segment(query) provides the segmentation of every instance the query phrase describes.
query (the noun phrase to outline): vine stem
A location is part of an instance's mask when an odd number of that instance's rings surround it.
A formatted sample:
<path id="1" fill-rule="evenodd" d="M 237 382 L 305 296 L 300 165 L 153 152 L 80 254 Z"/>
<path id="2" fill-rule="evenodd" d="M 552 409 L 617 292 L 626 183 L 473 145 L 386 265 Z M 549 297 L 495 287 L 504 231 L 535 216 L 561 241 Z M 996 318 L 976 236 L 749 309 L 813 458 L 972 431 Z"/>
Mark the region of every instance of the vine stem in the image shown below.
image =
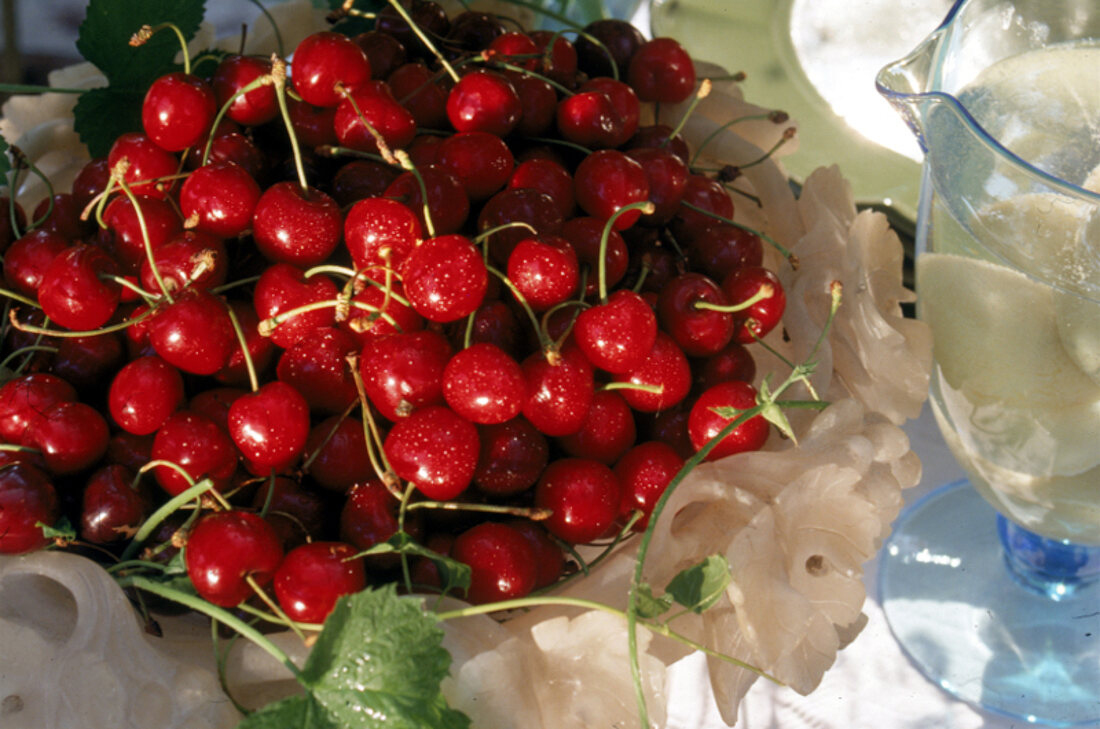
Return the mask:
<path id="1" fill-rule="evenodd" d="M 301 681 L 301 670 L 285 652 L 255 628 L 228 611 L 212 604 L 203 599 L 166 586 L 139 575 L 119 577 L 118 582 L 122 587 L 133 587 L 151 593 L 189 608 L 229 627 L 251 641 L 285 666 L 297 680 Z"/>

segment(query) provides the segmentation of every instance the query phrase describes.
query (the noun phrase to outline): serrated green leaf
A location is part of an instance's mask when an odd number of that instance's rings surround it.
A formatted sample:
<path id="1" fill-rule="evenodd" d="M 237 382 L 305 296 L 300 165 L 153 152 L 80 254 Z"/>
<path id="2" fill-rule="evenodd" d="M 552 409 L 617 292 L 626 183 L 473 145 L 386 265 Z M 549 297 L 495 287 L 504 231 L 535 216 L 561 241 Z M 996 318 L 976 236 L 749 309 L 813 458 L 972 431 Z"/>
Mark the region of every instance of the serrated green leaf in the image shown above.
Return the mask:
<path id="1" fill-rule="evenodd" d="M 645 619 L 656 618 L 669 610 L 673 603 L 672 597 L 667 593 L 658 597 L 653 594 L 651 586 L 645 582 L 639 585 L 635 604 L 638 616 Z"/>
<path id="2" fill-rule="evenodd" d="M 307 696 L 294 696 L 268 705 L 252 713 L 239 723 L 235 729 L 286 729 L 290 727 L 297 729 L 347 729 L 335 723 L 326 711 L 314 698 Z"/>
<path id="3" fill-rule="evenodd" d="M 156 26 L 162 23 L 173 23 L 188 41 L 197 31 L 204 16 L 205 6 L 204 0 L 89 0 L 85 18 L 80 27 L 76 46 L 82 56 L 100 69 L 109 80 L 109 85 L 144 90 L 154 78 L 175 67 L 175 57 L 181 49 L 177 35 L 168 29 L 157 32 L 143 45 L 134 48 L 129 45 L 130 37 L 144 25 Z"/>
<path id="4" fill-rule="evenodd" d="M 338 726 L 368 729 L 420 729 L 424 727 L 443 729 L 466 729 L 470 721 L 461 713 L 448 708 L 440 692 L 440 683 L 449 671 L 451 657 L 442 646 L 443 633 L 430 613 L 424 612 L 420 600 L 397 596 L 395 586 L 389 585 L 383 588 L 366 590 L 338 601 L 301 672 L 300 681 Z"/>
<path id="5" fill-rule="evenodd" d="M 697 613 L 703 612 L 718 601 L 732 580 L 729 563 L 722 555 L 711 555 L 699 563 L 682 571 L 671 580 L 667 588 L 667 593 L 679 604 Z"/>
<path id="6" fill-rule="evenodd" d="M 127 91 L 111 87 L 103 87 L 84 92 L 80 97 L 74 109 L 74 128 L 92 157 L 106 157 L 116 139 L 124 133 L 142 130 L 141 117 L 141 105 L 145 92 L 137 91 Z"/>

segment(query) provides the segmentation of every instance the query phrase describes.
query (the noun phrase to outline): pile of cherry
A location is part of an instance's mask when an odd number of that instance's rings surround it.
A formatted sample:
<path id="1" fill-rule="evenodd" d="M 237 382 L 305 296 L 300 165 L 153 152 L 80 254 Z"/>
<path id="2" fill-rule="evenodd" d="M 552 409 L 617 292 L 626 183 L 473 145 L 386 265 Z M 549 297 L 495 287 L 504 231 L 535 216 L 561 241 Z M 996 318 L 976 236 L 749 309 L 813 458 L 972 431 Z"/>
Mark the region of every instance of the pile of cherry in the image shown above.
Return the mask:
<path id="1" fill-rule="evenodd" d="M 449 19 L 433 1 L 415 0 L 379 13 L 375 30 L 353 37 L 325 31 L 304 39 L 291 59 L 226 56 L 209 79 L 175 71 L 152 84 L 143 105 L 144 132 L 119 136 L 107 158 L 90 161 L 68 192 L 55 194 L 29 216 L 4 200 L 2 243 L 6 314 L 0 416 L 0 553 L 23 553 L 48 544 L 41 527 L 67 517 L 89 556 L 119 556 L 155 509 L 199 484 L 209 491 L 159 522 L 141 545 L 141 559 L 166 562 L 181 548 L 195 591 L 217 605 L 233 606 L 269 588 L 282 611 L 297 621 L 320 622 L 338 596 L 387 579 L 427 589 L 440 584 L 439 563 L 420 557 L 402 565 L 394 553 L 356 556 L 399 532 L 472 568 L 468 600 L 484 602 L 526 595 L 574 570 L 571 545 L 597 542 L 639 527 L 684 461 L 729 422 L 729 412 L 755 406 L 753 359 L 744 347 L 779 323 L 785 297 L 776 275 L 762 267 L 762 239 L 732 223 L 733 201 L 722 178 L 691 171 L 688 147 L 672 126 L 639 126 L 641 103 L 678 104 L 697 92 L 691 57 L 672 39 L 647 40 L 625 21 L 598 21 L 580 33 L 520 32 L 507 20 L 470 11 Z M 770 426 L 754 416 L 716 446 L 712 458 L 761 447 Z"/>

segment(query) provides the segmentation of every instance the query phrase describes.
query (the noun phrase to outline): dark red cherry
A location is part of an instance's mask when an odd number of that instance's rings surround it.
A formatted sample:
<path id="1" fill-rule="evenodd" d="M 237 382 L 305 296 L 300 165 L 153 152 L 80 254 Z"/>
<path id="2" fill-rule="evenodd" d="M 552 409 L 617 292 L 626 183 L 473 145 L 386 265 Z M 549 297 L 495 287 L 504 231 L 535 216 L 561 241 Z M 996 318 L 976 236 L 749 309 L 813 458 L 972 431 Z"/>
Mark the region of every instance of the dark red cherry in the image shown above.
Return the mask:
<path id="1" fill-rule="evenodd" d="M 610 146 L 619 147 L 626 143 L 635 133 L 639 125 L 640 117 L 640 106 L 638 98 L 632 88 L 623 82 L 606 76 L 590 78 L 578 89 L 582 93 L 595 91 L 606 95 L 611 102 L 615 115 L 615 134 L 610 140 Z"/>
<path id="2" fill-rule="evenodd" d="M 722 282 L 722 289 L 732 305 L 740 304 L 759 298 L 750 307 L 734 314 L 736 325 L 735 341 L 744 344 L 749 344 L 764 336 L 778 325 L 782 318 L 785 308 L 786 299 L 784 287 L 775 273 L 761 266 L 744 266 L 734 270 Z"/>
<path id="3" fill-rule="evenodd" d="M 283 547 L 273 527 L 260 516 L 250 512 L 234 510 L 207 514 L 188 532 L 184 558 L 189 578 L 199 595 L 210 602 L 223 607 L 234 607 L 254 593 L 250 581 L 260 587 L 270 582 L 283 557 Z"/>
<path id="4" fill-rule="evenodd" d="M 730 342 L 724 349 L 698 363 L 695 369 L 697 387 L 704 390 L 722 382 L 733 380 L 738 380 L 751 383 L 755 379 L 756 369 L 755 362 L 749 350 L 742 344 L 735 342 Z"/>
<path id="5" fill-rule="evenodd" d="M 647 200 L 649 192 L 645 172 L 640 164 L 618 150 L 608 149 L 594 152 L 586 157 L 578 166 L 574 174 L 575 195 L 578 205 L 591 216 L 606 220 L 626 205 Z M 642 212 L 635 209 L 618 216 L 613 224 L 614 230 L 623 230 L 635 224 Z"/>
<path id="6" fill-rule="evenodd" d="M 280 606 L 293 621 L 318 624 L 323 623 L 339 599 L 360 591 L 366 586 L 366 575 L 362 558 L 355 558 L 356 549 L 347 543 L 319 541 L 300 545 L 287 553 L 275 574 L 273 583 L 276 596 Z"/>
<path id="7" fill-rule="evenodd" d="M 77 206 L 76 200 L 71 193 L 57 193 L 44 199 L 35 207 L 30 220 L 37 222 L 36 230 L 48 230 L 72 241 L 88 237 L 94 230 L 94 223 L 82 216 L 82 209 Z"/>
<path id="8" fill-rule="evenodd" d="M 148 496 L 139 485 L 135 486 L 132 471 L 121 465 L 108 465 L 99 469 L 88 478 L 82 496 L 80 535 L 83 540 L 98 544 L 108 544 L 115 543 L 132 536 L 145 520 L 150 502 Z"/>
<path id="9" fill-rule="evenodd" d="M 391 538 L 399 528 L 397 514 L 400 502 L 389 492 L 381 481 L 375 478 L 356 483 L 347 493 L 347 498 L 341 510 L 339 520 L 339 529 L 340 539 L 351 544 L 359 550 L 364 551 Z M 395 566 L 396 562 L 391 555 L 379 555 L 368 558 L 384 565 Z"/>
<path id="10" fill-rule="evenodd" d="M 125 352 L 121 336 L 115 331 L 80 337 L 63 337 L 57 343 L 57 349 L 49 366 L 49 371 L 61 377 L 83 392 L 92 392 L 101 388 L 103 382 L 111 377 L 124 364 Z"/>
<path id="11" fill-rule="evenodd" d="M 344 330 L 332 326 L 313 328 L 281 355 L 276 370 L 278 379 L 293 386 L 307 401 L 312 411 L 325 414 L 335 414 L 343 412 L 357 397 L 357 391 L 347 359 L 348 354 L 358 353 L 360 346 L 356 338 Z"/>
<path id="12" fill-rule="evenodd" d="M 545 193 L 531 188 L 513 188 L 499 191 L 487 201 L 479 213 L 477 223 L 478 231 L 483 233 L 509 223 L 525 223 L 535 230 L 533 234 L 530 228 L 516 226 L 501 229 L 489 236 L 488 243 L 491 258 L 502 266 L 506 265 L 512 250 L 520 241 L 533 235 L 544 236 L 557 234 L 562 225 L 562 218 L 556 202 Z"/>
<path id="13" fill-rule="evenodd" d="M 575 433 L 559 438 L 558 442 L 568 454 L 575 457 L 592 459 L 610 465 L 614 464 L 624 452 L 634 444 L 636 437 L 636 428 L 632 411 L 621 395 L 615 391 L 604 390 L 595 392 L 591 407 L 580 430 Z"/>
<path id="14" fill-rule="evenodd" d="M 413 483 L 420 492 L 429 499 L 445 501 L 455 498 L 464 491 L 471 481 L 478 461 L 479 441 L 477 430 L 474 425 L 445 406 L 429 405 L 416 410 L 406 418 L 399 420 L 385 437 L 384 449 L 390 464 L 397 476 Z"/>
<path id="15" fill-rule="evenodd" d="M 41 418 L 32 422 L 26 433 L 27 444 L 39 450 L 46 470 L 51 474 L 62 475 L 76 473 L 92 466 L 102 458 L 106 451 L 110 434 L 106 420 L 95 408 L 82 402 L 59 402 L 44 410 Z"/>
<path id="16" fill-rule="evenodd" d="M 632 56 L 627 71 L 627 79 L 642 101 L 675 104 L 687 100 L 691 95 L 696 82 L 694 65 L 690 56 L 677 40 L 662 37 L 649 40 L 642 44 Z"/>
<path id="17" fill-rule="evenodd" d="M 182 230 L 182 222 L 175 207 L 166 199 L 144 196 L 135 196 L 141 214 L 140 221 L 133 199 L 123 195 L 112 198 L 104 210 L 103 217 L 111 233 L 108 249 L 124 273 L 136 273 L 148 258 L 145 237 L 148 236 L 149 247 L 154 251 Z"/>
<path id="18" fill-rule="evenodd" d="M 276 347 L 269 337 L 263 336 L 259 330 L 259 319 L 251 303 L 246 301 L 234 300 L 229 302 L 229 306 L 236 318 L 240 327 L 253 369 L 260 377 L 264 376 L 276 351 Z M 214 378 L 223 385 L 244 386 L 250 382 L 250 374 L 243 350 L 239 342 L 230 355 L 223 368 L 214 374 Z"/>
<path id="19" fill-rule="evenodd" d="M 260 188 L 251 174 L 242 167 L 232 162 L 211 162 L 191 172 L 180 189 L 180 208 L 188 227 L 223 238 L 232 238 L 244 233 L 253 224 L 253 214 L 261 195 Z"/>
<path id="20" fill-rule="evenodd" d="M 708 228 L 723 219 L 733 219 L 734 207 L 732 200 L 721 183 L 702 174 L 691 174 L 685 186 L 680 208 L 674 217 L 671 224 L 673 233 L 681 244 L 690 246 L 696 236 L 701 234 Z M 707 212 L 702 212 L 692 208 L 698 208 Z"/>
<path id="21" fill-rule="evenodd" d="M 405 62 L 407 55 L 406 49 L 396 37 L 378 30 L 371 30 L 356 35 L 351 38 L 366 54 L 370 63 L 372 77 L 376 79 L 384 79 Z"/>
<path id="22" fill-rule="evenodd" d="M 711 225 L 706 227 L 692 237 L 688 255 L 693 264 L 716 281 L 721 281 L 735 269 L 744 266 L 761 266 L 763 259 L 763 245 L 761 239 L 753 233 L 734 225 L 716 221 Z"/>
<path id="23" fill-rule="evenodd" d="M 610 467 L 594 460 L 577 458 L 563 458 L 550 462 L 535 488 L 535 504 L 540 508 L 550 509 L 554 513 L 542 523 L 555 536 L 569 543 L 589 543 L 605 535 L 612 527 L 618 515 L 621 496 L 619 482 Z"/>
<path id="24" fill-rule="evenodd" d="M 59 515 L 58 499 L 54 486 L 47 475 L 35 467 L 21 463 L 15 463 L 0 469 L 0 554 L 23 554 L 46 546 L 49 541 L 38 524 L 54 525 Z"/>
<path id="25" fill-rule="evenodd" d="M 515 167 L 507 184 L 507 188 L 532 188 L 548 195 L 555 203 L 559 214 L 564 221 L 571 217 L 575 207 L 574 187 L 572 177 L 561 163 L 547 158 L 534 158 L 522 162 Z"/>
<path id="26" fill-rule="evenodd" d="M 304 460 L 309 462 L 308 471 L 310 478 L 323 488 L 343 493 L 355 484 L 375 477 L 364 434 L 364 425 L 358 417 L 344 417 L 334 415 L 320 422 L 312 428 L 306 442 Z"/>
<path id="27" fill-rule="evenodd" d="M 439 4 L 431 0 L 399 0 L 416 27 L 429 38 L 444 38 L 449 31 L 450 23 L 447 13 Z M 427 54 L 428 50 L 402 14 L 398 13 L 392 6 L 386 5 L 378 12 L 375 24 L 375 29 L 393 36 L 403 44 L 410 54 Z"/>
<path id="28" fill-rule="evenodd" d="M 471 567 L 471 582 L 466 594 L 466 599 L 473 604 L 482 604 L 523 597 L 534 589 L 538 581 L 538 574 L 534 548 L 525 536 L 505 524 L 485 521 L 465 531 L 456 538 L 451 550 L 451 557 Z"/>
<path id="29" fill-rule="evenodd" d="M 397 68 L 387 77 L 386 81 L 398 103 L 411 114 L 416 126 L 423 129 L 446 129 L 450 125 L 446 113 L 446 104 L 448 91 L 438 80 L 438 75 L 422 62 L 409 62 Z"/>
<path id="30" fill-rule="evenodd" d="M 505 186 L 514 169 L 514 159 L 511 151 L 500 137 L 486 132 L 467 132 L 453 135 L 444 139 L 438 147 L 437 164 L 460 180 L 471 202 L 483 201 Z"/>
<path id="31" fill-rule="evenodd" d="M 221 239 L 199 231 L 183 231 L 162 244 L 153 253 L 154 268 L 147 259 L 140 265 L 139 282 L 148 291 L 160 291 L 161 281 L 171 293 L 187 287 L 209 291 L 224 284 L 228 276 L 229 262 L 225 246 Z"/>
<path id="32" fill-rule="evenodd" d="M 134 194 L 165 197 L 168 189 L 172 187 L 171 177 L 177 172 L 178 162 L 176 156 L 158 146 L 144 134 L 132 132 L 120 135 L 114 143 L 108 155 L 108 163 L 111 170 L 118 169 L 119 163 L 125 160 L 127 166 L 123 178 Z"/>
<path id="33" fill-rule="evenodd" d="M 287 101 L 289 117 L 300 146 L 306 149 L 313 149 L 326 145 L 335 145 L 339 143 L 339 139 L 335 129 L 337 107 L 320 107 L 288 97 Z"/>
<path id="34" fill-rule="evenodd" d="M 53 232 L 35 230 L 14 241 L 4 255 L 3 275 L 6 285 L 17 293 L 36 298 L 38 289 L 46 270 L 55 258 L 70 247 L 66 239 Z"/>
<path id="35" fill-rule="evenodd" d="M 512 133 L 522 137 L 540 137 L 550 132 L 554 123 L 558 98 L 554 87 L 546 81 L 536 76 L 520 74 L 509 71 L 507 75 L 520 100 L 521 114 L 520 120 Z"/>
<path id="36" fill-rule="evenodd" d="M 575 43 L 579 68 L 591 77 L 606 76 L 615 76 L 625 79 L 630 60 L 636 51 L 645 42 L 645 38 L 639 30 L 625 20 L 613 19 L 601 19 L 589 23 L 584 29 L 584 33 L 578 36 Z"/>
<path id="37" fill-rule="evenodd" d="M 3 442 L 21 445 L 29 445 L 26 435 L 31 425 L 43 418 L 43 413 L 53 405 L 62 402 L 77 400 L 77 394 L 72 385 L 54 374 L 44 373 L 32 373 L 11 378 L 0 387 L 0 438 Z"/>
<path id="38" fill-rule="evenodd" d="M 425 232 L 434 231 L 434 235 L 443 235 L 458 232 L 466 221 L 470 211 L 469 200 L 461 183 L 455 176 L 432 164 L 418 168 L 419 179 L 410 171 L 404 172 L 396 178 L 386 190 L 383 196 L 402 202 L 415 213 Z M 427 203 L 428 215 L 424 216 L 425 190 Z M 427 225 L 430 217 L 431 226 Z"/>
<path id="39" fill-rule="evenodd" d="M 523 491 L 534 485 L 549 459 L 549 445 L 544 435 L 521 416 L 504 423 L 479 427 L 480 453 L 473 483 L 481 490 L 489 494 L 508 495 Z"/>
<path id="40" fill-rule="evenodd" d="M 331 195 L 342 208 L 346 208 L 356 202 L 368 198 L 377 198 L 384 194 L 386 189 L 401 172 L 377 160 L 353 159 L 342 166 L 333 177 Z"/>
<path id="41" fill-rule="evenodd" d="M 365 83 L 337 105 L 333 126 L 338 141 L 344 147 L 377 154 L 380 150 L 375 134 L 379 134 L 390 151 L 407 147 L 416 136 L 417 118 L 397 100 L 385 82 L 374 80 Z"/>
<path id="42" fill-rule="evenodd" d="M 537 574 L 536 583 L 536 589 L 546 587 L 555 583 L 563 575 L 565 567 L 565 559 L 562 549 L 542 526 L 535 522 L 522 519 L 507 521 L 506 524 L 522 534 L 532 546 L 535 552 L 535 562 Z"/>
<path id="43" fill-rule="evenodd" d="M 654 203 L 655 209 L 653 213 L 641 215 L 640 224 L 648 226 L 660 226 L 669 222 L 678 211 L 690 172 L 687 165 L 669 147 L 644 147 L 627 150 L 627 155 L 641 164 L 646 174 L 649 191 L 649 200 Z"/>
<path id="44" fill-rule="evenodd" d="M 320 107 L 329 107 L 338 105 L 346 92 L 352 92 L 371 79 L 371 70 L 369 60 L 361 48 L 345 35 L 328 31 L 312 33 L 301 41 L 294 52 L 290 70 L 295 90 L 307 103 Z"/>
<path id="45" fill-rule="evenodd" d="M 681 274 L 665 285 L 658 295 L 657 308 L 661 328 L 670 334 L 686 355 L 697 357 L 704 357 L 715 354 L 728 344 L 734 334 L 734 319 L 731 313 L 698 307 L 699 305 L 728 306 L 729 302 L 724 292 L 714 281 L 700 273 L 687 272 Z"/>
<path id="46" fill-rule="evenodd" d="M 117 425 L 127 432 L 138 435 L 153 434 L 184 402 L 184 383 L 179 371 L 158 356 L 148 356 L 132 360 L 119 371 L 112 380 L 108 392 L 108 404 L 111 417 Z"/>
<path id="47" fill-rule="evenodd" d="M 225 301 L 216 295 L 190 287 L 178 293 L 174 302 L 162 307 L 153 315 L 149 325 L 149 341 L 157 355 L 184 372 L 201 375 L 215 374 L 226 365 L 233 350 L 239 345 Z"/>
<path id="48" fill-rule="evenodd" d="M 296 480 L 283 476 L 264 479 L 255 492 L 252 499 L 252 507 L 258 510 L 264 510 L 265 519 L 276 529 L 285 550 L 299 545 L 310 539 L 320 537 L 325 529 L 327 518 L 327 504 L 320 494 L 299 484 Z"/>
<path id="49" fill-rule="evenodd" d="M 756 406 L 756 391 L 748 382 L 730 381 L 713 386 L 701 394 L 691 409 L 688 421 L 688 431 L 692 444 L 697 450 L 714 438 L 743 411 Z M 737 427 L 716 444 L 706 456 L 706 460 L 714 460 L 737 453 L 756 450 L 763 446 L 767 439 L 770 425 L 761 415 L 755 415 Z M 735 413 L 728 416 L 715 411 L 719 408 L 731 408 Z"/>

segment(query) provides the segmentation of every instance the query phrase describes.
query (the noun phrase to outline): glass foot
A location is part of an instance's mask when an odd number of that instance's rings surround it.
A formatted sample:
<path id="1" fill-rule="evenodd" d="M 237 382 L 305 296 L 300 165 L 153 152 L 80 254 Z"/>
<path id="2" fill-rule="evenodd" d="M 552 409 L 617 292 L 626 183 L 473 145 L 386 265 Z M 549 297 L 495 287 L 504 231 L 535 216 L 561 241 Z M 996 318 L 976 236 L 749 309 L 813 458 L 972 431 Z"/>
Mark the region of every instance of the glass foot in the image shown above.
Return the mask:
<path id="1" fill-rule="evenodd" d="M 1072 589 L 1054 596 L 1007 567 L 995 512 L 967 482 L 958 482 L 931 493 L 902 513 L 881 553 L 879 582 L 880 602 L 891 629 L 900 645 L 925 676 L 954 696 L 982 709 L 1028 722 L 1060 726 L 1080 726 L 1100 723 L 1100 582 L 1074 583 Z"/>

